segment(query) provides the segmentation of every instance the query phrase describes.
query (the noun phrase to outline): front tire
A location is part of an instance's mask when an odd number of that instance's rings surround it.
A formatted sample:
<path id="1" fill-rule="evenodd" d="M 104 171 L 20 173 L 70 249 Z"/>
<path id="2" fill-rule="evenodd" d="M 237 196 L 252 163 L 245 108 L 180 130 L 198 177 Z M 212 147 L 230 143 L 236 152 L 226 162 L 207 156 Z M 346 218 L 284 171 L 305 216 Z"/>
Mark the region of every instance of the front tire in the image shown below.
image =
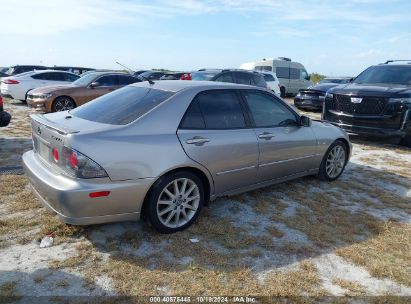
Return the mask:
<path id="1" fill-rule="evenodd" d="M 411 148 L 411 133 L 407 133 L 404 138 L 401 139 L 400 144 L 404 146 L 409 147 Z"/>
<path id="2" fill-rule="evenodd" d="M 199 178 L 191 172 L 182 171 L 166 175 L 162 177 L 153 185 L 148 198 L 146 209 L 146 214 L 149 221 L 156 230 L 161 233 L 172 233 L 186 229 L 195 221 L 199 214 L 204 203 L 204 186 Z"/>
<path id="3" fill-rule="evenodd" d="M 283 87 L 280 87 L 280 97 L 285 98 L 286 96 L 286 94 L 285 87 L 281 86 Z"/>
<path id="4" fill-rule="evenodd" d="M 62 96 L 55 99 L 52 105 L 52 112 L 57 112 L 69 110 L 74 109 L 76 106 L 76 102 L 75 104 L 74 100 L 69 97 Z"/>
<path id="5" fill-rule="evenodd" d="M 319 169 L 318 178 L 325 181 L 333 181 L 340 177 L 343 172 L 347 162 L 348 158 L 348 153 L 346 145 L 340 140 L 336 140 L 329 148 L 325 154 Z"/>

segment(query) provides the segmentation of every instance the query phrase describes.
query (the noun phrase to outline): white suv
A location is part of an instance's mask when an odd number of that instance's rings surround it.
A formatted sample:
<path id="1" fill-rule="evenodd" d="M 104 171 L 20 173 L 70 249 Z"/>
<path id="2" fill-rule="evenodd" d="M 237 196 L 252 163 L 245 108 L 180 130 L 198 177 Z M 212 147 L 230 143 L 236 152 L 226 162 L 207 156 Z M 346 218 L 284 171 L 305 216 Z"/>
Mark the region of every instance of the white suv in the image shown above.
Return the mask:
<path id="1" fill-rule="evenodd" d="M 259 72 L 264 75 L 263 76 L 267 84 L 274 93 L 279 96 L 281 95 L 280 86 L 279 80 L 278 79 L 275 73 L 271 72 L 267 72 L 265 71 L 263 72 Z"/>

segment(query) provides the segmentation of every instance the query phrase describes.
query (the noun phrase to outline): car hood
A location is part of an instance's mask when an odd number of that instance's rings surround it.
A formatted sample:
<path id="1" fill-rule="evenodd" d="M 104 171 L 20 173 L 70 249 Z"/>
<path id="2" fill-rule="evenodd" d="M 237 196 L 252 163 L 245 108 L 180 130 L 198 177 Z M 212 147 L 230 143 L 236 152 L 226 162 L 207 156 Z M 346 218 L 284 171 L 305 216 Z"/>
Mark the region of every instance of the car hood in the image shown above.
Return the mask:
<path id="1" fill-rule="evenodd" d="M 60 85 L 46 86 L 34 89 L 30 91 L 31 94 L 35 93 L 36 94 L 42 94 L 53 93 L 57 91 L 69 89 L 79 88 L 81 87 L 72 84 L 68 84 L 66 85 Z"/>
<path id="2" fill-rule="evenodd" d="M 401 96 L 406 95 L 411 95 L 411 88 L 410 86 L 391 84 L 365 84 L 349 83 L 351 84 L 342 85 L 333 88 L 328 92 L 335 94 L 357 95 L 360 96 L 372 96 L 391 97 L 397 95 Z"/>
<path id="3" fill-rule="evenodd" d="M 312 90 L 325 92 L 334 87 L 338 86 L 340 84 L 332 83 L 322 83 L 324 84 L 319 84 L 312 86 L 311 86 L 304 90 Z"/>

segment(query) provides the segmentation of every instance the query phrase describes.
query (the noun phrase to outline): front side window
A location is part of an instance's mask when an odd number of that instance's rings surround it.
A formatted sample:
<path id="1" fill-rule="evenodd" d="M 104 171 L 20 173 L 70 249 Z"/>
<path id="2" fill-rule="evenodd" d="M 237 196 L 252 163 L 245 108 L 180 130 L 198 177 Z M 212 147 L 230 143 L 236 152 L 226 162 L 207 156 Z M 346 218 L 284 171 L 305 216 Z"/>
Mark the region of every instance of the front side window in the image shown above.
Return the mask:
<path id="1" fill-rule="evenodd" d="M 301 78 L 306 80 L 310 80 L 310 77 L 306 70 L 301 70 Z"/>
<path id="2" fill-rule="evenodd" d="M 107 76 L 103 76 L 97 79 L 96 82 L 98 82 L 100 86 L 114 86 L 118 85 L 117 76 L 118 75 L 105 75 Z"/>
<path id="3" fill-rule="evenodd" d="M 230 90 L 213 90 L 207 91 L 198 94 L 194 101 L 193 106 L 190 106 L 189 110 L 185 116 L 182 126 L 188 127 L 186 125 L 195 126 L 198 128 L 202 125 L 207 129 L 228 129 L 245 128 L 246 125 L 242 109 L 238 98 L 235 92 Z M 200 112 L 203 118 L 203 123 L 200 118 Z M 188 118 L 188 113 L 191 116 Z"/>
<path id="4" fill-rule="evenodd" d="M 294 113 L 274 97 L 269 95 L 262 92 L 252 91 L 247 91 L 243 93 L 247 104 L 250 111 L 255 124 L 256 128 L 282 126 L 297 125 L 296 117 Z"/>
<path id="5" fill-rule="evenodd" d="M 120 125 L 125 125 L 137 119 L 151 110 L 166 100 L 174 94 L 173 92 L 141 87 L 126 86 L 113 92 L 97 98 L 75 109 L 70 111 L 72 115 L 83 119 L 107 124 Z"/>

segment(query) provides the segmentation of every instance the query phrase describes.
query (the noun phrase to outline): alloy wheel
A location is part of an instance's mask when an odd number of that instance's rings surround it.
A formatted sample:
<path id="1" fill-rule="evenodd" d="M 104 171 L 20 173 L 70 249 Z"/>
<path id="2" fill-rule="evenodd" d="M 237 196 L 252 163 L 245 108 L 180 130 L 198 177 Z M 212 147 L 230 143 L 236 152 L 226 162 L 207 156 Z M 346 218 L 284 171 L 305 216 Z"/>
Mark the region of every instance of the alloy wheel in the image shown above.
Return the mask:
<path id="1" fill-rule="evenodd" d="M 159 196 L 156 209 L 158 218 L 163 225 L 169 228 L 177 228 L 182 226 L 189 222 L 195 215 L 199 207 L 200 199 L 200 191 L 198 186 L 193 180 L 186 178 L 178 178 L 169 183 L 162 191 Z"/>
<path id="2" fill-rule="evenodd" d="M 335 178 L 341 173 L 344 168 L 344 167 L 346 160 L 346 153 L 344 149 L 341 145 L 336 145 L 336 146 L 332 148 L 327 157 L 326 164 L 326 171 L 327 175 L 331 178 Z"/>

